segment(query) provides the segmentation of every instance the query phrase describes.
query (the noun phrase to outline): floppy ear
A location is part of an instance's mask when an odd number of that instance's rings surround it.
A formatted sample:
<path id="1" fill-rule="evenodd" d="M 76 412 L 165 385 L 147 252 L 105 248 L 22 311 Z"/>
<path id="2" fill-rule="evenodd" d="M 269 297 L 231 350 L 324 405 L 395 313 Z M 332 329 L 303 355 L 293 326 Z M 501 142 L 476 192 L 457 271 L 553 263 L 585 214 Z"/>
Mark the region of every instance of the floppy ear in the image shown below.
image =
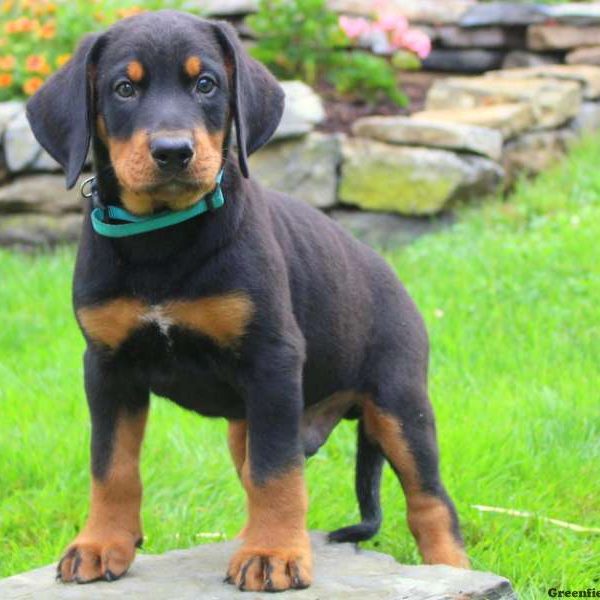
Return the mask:
<path id="1" fill-rule="evenodd" d="M 235 29 L 227 23 L 214 23 L 217 37 L 232 67 L 232 107 L 236 131 L 240 169 L 245 178 L 249 176 L 247 157 L 265 144 L 273 134 L 280 122 L 284 107 L 284 92 L 274 76 L 261 64 L 250 57 L 241 44 Z"/>
<path id="2" fill-rule="evenodd" d="M 26 113 L 33 132 L 39 143 L 64 169 L 66 176 L 66 184 L 68 189 L 73 187 L 84 166 L 90 142 L 92 117 L 93 91 L 89 72 L 99 50 L 101 34 L 92 34 L 83 39 L 73 57 L 65 66 L 54 74 L 27 103 Z"/>

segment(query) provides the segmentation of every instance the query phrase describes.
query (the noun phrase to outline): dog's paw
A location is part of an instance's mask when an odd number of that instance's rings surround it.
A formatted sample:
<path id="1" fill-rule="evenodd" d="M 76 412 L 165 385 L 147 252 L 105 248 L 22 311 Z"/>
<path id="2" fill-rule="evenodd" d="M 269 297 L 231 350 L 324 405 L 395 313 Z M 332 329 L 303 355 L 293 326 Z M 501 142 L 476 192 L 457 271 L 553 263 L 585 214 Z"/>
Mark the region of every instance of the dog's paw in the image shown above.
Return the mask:
<path id="1" fill-rule="evenodd" d="M 289 589 L 303 589 L 310 586 L 312 579 L 312 572 L 310 548 L 301 550 L 295 549 L 267 549 L 242 547 L 231 559 L 225 581 L 237 586 L 241 591 L 258 591 L 277 592 Z"/>
<path id="2" fill-rule="evenodd" d="M 88 583 L 99 580 L 113 581 L 123 576 L 127 571 L 134 559 L 136 546 L 141 544 L 141 536 L 137 542 L 131 536 L 120 533 L 99 536 L 83 535 L 78 537 L 67 549 L 57 567 L 57 580 L 64 582 Z"/>

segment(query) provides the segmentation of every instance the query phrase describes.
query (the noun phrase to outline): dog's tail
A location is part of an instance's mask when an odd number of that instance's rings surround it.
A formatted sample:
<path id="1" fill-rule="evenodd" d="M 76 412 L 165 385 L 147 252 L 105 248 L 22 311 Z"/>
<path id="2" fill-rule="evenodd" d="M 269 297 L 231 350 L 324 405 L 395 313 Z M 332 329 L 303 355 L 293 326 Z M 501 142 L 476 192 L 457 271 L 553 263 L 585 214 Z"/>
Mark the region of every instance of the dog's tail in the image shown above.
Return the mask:
<path id="1" fill-rule="evenodd" d="M 349 542 L 354 543 L 370 539 L 378 532 L 381 525 L 382 517 L 380 498 L 380 487 L 384 457 L 379 448 L 367 436 L 361 419 L 357 428 L 358 434 L 356 464 L 355 488 L 361 515 L 361 523 L 339 529 L 329 533 L 327 541 L 338 543 Z"/>

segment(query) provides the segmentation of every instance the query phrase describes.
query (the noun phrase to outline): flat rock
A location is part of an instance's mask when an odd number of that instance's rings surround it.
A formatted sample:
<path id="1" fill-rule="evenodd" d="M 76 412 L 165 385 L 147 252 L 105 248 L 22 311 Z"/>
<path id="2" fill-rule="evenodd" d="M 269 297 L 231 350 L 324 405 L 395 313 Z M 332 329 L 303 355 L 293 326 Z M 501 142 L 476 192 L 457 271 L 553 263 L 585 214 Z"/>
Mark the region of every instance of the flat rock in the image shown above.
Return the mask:
<path id="1" fill-rule="evenodd" d="M 483 155 L 495 160 L 499 160 L 501 156 L 503 139 L 501 134 L 497 130 L 469 125 L 446 122 L 421 120 L 400 116 L 372 116 L 359 119 L 353 124 L 352 130 L 354 134 L 360 137 L 367 137 L 381 141 L 394 144 L 447 149 Z"/>
<path id="2" fill-rule="evenodd" d="M 579 112 L 570 125 L 571 129 L 578 134 L 585 134 L 599 130 L 600 130 L 600 102 L 583 102 Z"/>
<path id="3" fill-rule="evenodd" d="M 562 159 L 567 153 L 571 144 L 576 141 L 578 135 L 568 128 L 556 129 L 558 130 L 533 132 L 525 134 L 507 143 L 505 147 L 503 163 L 505 168 L 507 185 L 513 183 L 519 175 L 534 176 L 544 171 Z"/>
<path id="4" fill-rule="evenodd" d="M 396 563 L 392 557 L 376 552 L 362 550 L 358 551 L 351 544 L 327 545 L 322 534 L 312 534 L 312 541 L 315 554 L 315 579 L 313 585 L 305 590 L 280 593 L 277 598 L 293 600 L 397 600 L 401 598 L 416 600 L 489 599 L 502 600 L 517 599 L 507 579 L 492 574 L 465 570 L 442 566 L 404 566 Z M 0 596 L 4 600 L 80 600 L 114 598 L 165 600 L 197 600 L 201 598 L 215 600 L 245 599 L 258 600 L 272 599 L 273 594 L 241 592 L 222 581 L 228 560 L 239 543 L 234 541 L 203 545 L 189 550 L 172 551 L 160 556 L 140 555 L 127 576 L 114 583 L 99 582 L 80 586 L 75 584 L 67 585 L 54 582 L 55 565 L 52 565 L 0 581 Z"/>
<path id="5" fill-rule="evenodd" d="M 25 249 L 31 249 L 41 247 L 49 247 L 63 243 L 76 242 L 80 234 L 83 219 L 83 215 L 73 213 L 59 216 L 34 214 L 6 215 L 0 216 L 0 246 L 19 247 Z M 4 584 L 0 580 L 0 597 L 4 598 L 2 588 Z M 22 598 L 24 596 L 13 596 Z"/>
<path id="6" fill-rule="evenodd" d="M 482 49 L 433 49 L 427 58 L 422 61 L 422 65 L 425 70 L 458 73 L 478 74 L 483 73 L 489 70 L 498 69 L 502 64 L 506 53 L 498 50 Z"/>
<path id="7" fill-rule="evenodd" d="M 6 127 L 11 120 L 23 111 L 24 104 L 19 101 L 8 101 L 6 102 L 0 102 L 0 135 L 4 133 Z"/>
<path id="8" fill-rule="evenodd" d="M 540 25 L 534 25 L 528 29 L 528 47 L 533 50 L 543 51 L 550 50 L 566 50 L 583 46 L 597 46 L 600 39 L 600 26 L 578 27 L 571 25 L 549 24 L 542 24 Z"/>
<path id="9" fill-rule="evenodd" d="M 20 111 L 17 116 L 13 117 L 7 125 L 4 136 L 4 155 L 6 165 L 10 173 L 19 173 L 24 171 L 47 170 L 53 171 L 60 170 L 60 166 L 47 153 L 39 144 L 35 138 L 31 130 L 24 111 Z"/>
<path id="10" fill-rule="evenodd" d="M 243 15 L 256 12 L 258 9 L 258 0 L 203 0 L 200 7 L 204 15 L 211 17 L 227 17 L 237 15 Z"/>
<path id="11" fill-rule="evenodd" d="M 403 15 L 411 22 L 426 24 L 448 24 L 457 23 L 468 9 L 475 4 L 475 0 L 445 0 L 441 2 L 437 0 L 390 0 L 387 6 Z M 375 10 L 372 0 L 328 0 L 327 3 L 329 7 L 339 13 L 371 16 Z"/>
<path id="12" fill-rule="evenodd" d="M 436 29 L 436 40 L 440 45 L 450 48 L 521 48 L 525 47 L 526 39 L 524 28 L 489 27 L 469 28 L 460 27 L 455 25 L 444 25 Z"/>
<path id="13" fill-rule="evenodd" d="M 516 79 L 545 78 L 572 81 L 576 81 L 582 86 L 583 96 L 586 99 L 595 99 L 600 97 L 600 67 L 585 65 L 547 65 L 536 67 L 498 71 L 493 71 L 486 74 L 489 77 L 502 77 Z"/>
<path id="14" fill-rule="evenodd" d="M 272 138 L 273 139 L 278 139 L 303 135 L 311 131 L 316 125 L 324 120 L 325 114 L 323 104 L 319 96 L 315 93 L 311 87 L 300 81 L 288 81 L 284 82 L 280 82 L 285 94 L 285 105 L 282 119 Z"/>
<path id="15" fill-rule="evenodd" d="M 392 213 L 374 212 L 337 208 L 327 214 L 353 235 L 375 249 L 392 250 L 411 243 L 422 236 L 437 232 L 452 225 L 454 221 L 453 215 L 449 212 L 433 217 L 410 217 Z"/>
<path id="16" fill-rule="evenodd" d="M 250 169 L 255 178 L 268 187 L 288 194 L 320 208 L 330 207 L 336 203 L 337 171 L 341 159 L 339 135 L 314 132 L 303 137 L 272 142 L 250 157 Z"/>
<path id="17" fill-rule="evenodd" d="M 440 212 L 454 200 L 487 195 L 495 192 L 503 178 L 502 168 L 496 163 L 486 158 L 475 156 L 460 156 L 447 150 L 396 146 L 364 138 L 349 138 L 342 145 L 343 162 L 338 194 L 340 201 L 369 210 L 391 212 L 407 215 L 432 215 Z"/>
<path id="18" fill-rule="evenodd" d="M 569 3 L 553 5 L 540 5 L 540 10 L 548 19 L 564 23 L 580 26 L 600 24 L 600 2 L 579 2 L 577 3 Z"/>
<path id="19" fill-rule="evenodd" d="M 457 109 L 472 109 L 476 107 L 515 102 L 525 102 L 530 104 L 533 110 L 536 128 L 551 128 L 559 126 L 577 114 L 581 101 L 582 92 L 579 84 L 572 81 L 560 81 L 552 79 L 509 79 L 501 77 L 477 77 L 475 78 L 450 78 L 437 80 L 429 90 L 426 103 L 427 110 Z"/>
<path id="20" fill-rule="evenodd" d="M 40 174 L 19 177 L 8 184 L 0 187 L 0 214 L 15 213 L 41 213 L 53 215 L 58 215 L 70 212 L 80 212 L 82 204 L 79 192 L 79 184 L 67 191 L 65 187 L 65 180 L 63 175 Z"/>
<path id="21" fill-rule="evenodd" d="M 460 20 L 460 26 L 465 27 L 506 26 L 527 26 L 545 21 L 546 17 L 537 5 L 529 4 L 497 2 L 490 3 L 479 3 L 472 6 L 463 16 Z"/>
<path id="22" fill-rule="evenodd" d="M 565 60 L 568 64 L 585 64 L 589 65 L 600 66 L 600 45 L 596 46 L 577 48 L 566 55 Z"/>
<path id="23" fill-rule="evenodd" d="M 538 53 L 521 50 L 513 50 L 507 54 L 503 62 L 502 67 L 504 69 L 508 69 L 536 67 L 553 64 L 558 64 L 562 63 L 561 55 L 558 53 Z"/>
<path id="24" fill-rule="evenodd" d="M 500 132 L 504 139 L 509 139 L 532 128 L 535 124 L 535 118 L 532 106 L 527 103 L 513 103 L 509 104 L 500 104 L 488 106 L 480 106 L 470 109 L 431 110 L 418 112 L 411 115 L 412 119 L 430 122 L 459 123 L 494 129 Z"/>

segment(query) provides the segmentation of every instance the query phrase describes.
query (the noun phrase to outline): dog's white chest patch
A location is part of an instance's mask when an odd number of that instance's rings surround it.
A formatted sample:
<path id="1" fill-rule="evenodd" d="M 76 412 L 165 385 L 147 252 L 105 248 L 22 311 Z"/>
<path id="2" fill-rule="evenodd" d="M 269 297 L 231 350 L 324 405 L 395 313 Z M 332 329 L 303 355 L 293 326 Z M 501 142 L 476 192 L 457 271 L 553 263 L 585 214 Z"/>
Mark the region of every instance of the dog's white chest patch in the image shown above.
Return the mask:
<path id="1" fill-rule="evenodd" d="M 151 323 L 157 325 L 160 331 L 164 336 L 168 337 L 170 328 L 174 325 L 174 320 L 167 313 L 163 307 L 159 305 L 155 305 L 150 307 L 148 311 L 143 315 L 141 320 L 147 323 Z"/>

